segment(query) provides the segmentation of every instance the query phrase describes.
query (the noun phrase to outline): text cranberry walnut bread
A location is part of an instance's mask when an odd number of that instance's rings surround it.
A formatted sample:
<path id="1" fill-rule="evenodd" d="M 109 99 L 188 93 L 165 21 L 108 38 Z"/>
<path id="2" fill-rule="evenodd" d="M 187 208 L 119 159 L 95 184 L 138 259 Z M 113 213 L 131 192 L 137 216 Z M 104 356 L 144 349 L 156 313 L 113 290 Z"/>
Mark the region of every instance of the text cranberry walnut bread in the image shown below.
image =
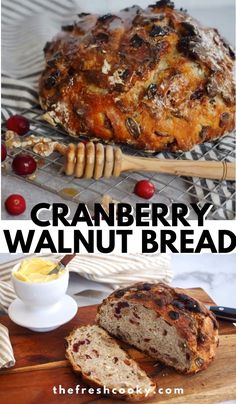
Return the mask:
<path id="1" fill-rule="evenodd" d="M 98 310 L 97 323 L 111 334 L 119 338 L 123 341 L 135 347 L 161 362 L 172 367 L 181 372 L 186 373 L 195 373 L 206 368 L 214 358 L 219 341 L 218 336 L 218 324 L 213 314 L 200 302 L 186 295 L 183 290 L 173 288 L 161 283 L 156 284 L 144 283 L 139 283 L 129 287 L 118 290 L 113 293 L 103 301 Z"/>
<path id="2" fill-rule="evenodd" d="M 233 68 L 234 54 L 217 30 L 203 27 L 184 11 L 175 10 L 172 1 L 162 0 L 144 10 L 137 6 L 124 9 L 117 15 L 108 15 L 99 16 L 82 13 L 74 24 L 62 27 L 62 32 L 44 46 L 46 65 L 41 77 L 39 91 L 41 107 L 48 113 L 44 117 L 51 122 L 61 124 L 69 134 L 76 137 L 83 134 L 110 142 L 130 144 L 140 149 L 156 151 L 169 150 L 174 152 L 180 150 L 187 151 L 195 145 L 221 136 L 234 129 L 234 99 Z"/>
<path id="3" fill-rule="evenodd" d="M 107 332 L 98 326 L 94 325 L 80 326 L 75 330 L 66 338 L 68 346 L 66 351 L 66 355 L 73 367 L 74 371 L 80 373 L 85 381 L 92 386 L 104 386 L 112 392 L 112 389 L 116 389 L 116 393 L 121 389 L 125 390 L 125 393 L 119 396 L 130 401 L 136 401 L 153 396 L 155 392 L 155 385 L 143 370 L 139 366 L 135 361 L 131 359 L 128 355 Z M 142 393 L 136 392 L 137 385 L 141 389 Z M 129 393 L 128 389 L 132 389 L 133 393 Z"/>

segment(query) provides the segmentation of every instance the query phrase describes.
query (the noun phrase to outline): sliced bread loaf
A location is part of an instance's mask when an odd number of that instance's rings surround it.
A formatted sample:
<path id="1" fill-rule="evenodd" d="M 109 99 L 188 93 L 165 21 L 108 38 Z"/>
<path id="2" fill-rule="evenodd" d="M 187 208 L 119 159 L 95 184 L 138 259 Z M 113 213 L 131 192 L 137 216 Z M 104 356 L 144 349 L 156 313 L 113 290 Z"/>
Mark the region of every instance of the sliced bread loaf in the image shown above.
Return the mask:
<path id="1" fill-rule="evenodd" d="M 66 338 L 68 346 L 66 352 L 66 356 L 69 360 L 75 372 L 80 373 L 85 381 L 90 385 L 102 388 L 101 392 L 113 394 L 117 397 L 125 398 L 128 401 L 136 401 L 152 397 L 155 393 L 155 385 L 147 375 L 138 365 L 135 361 L 131 359 L 128 355 L 108 333 L 97 325 L 82 326 L 76 329 Z"/>
<path id="2" fill-rule="evenodd" d="M 213 359 L 218 345 L 218 325 L 214 316 L 203 304 L 184 293 L 184 290 L 173 288 L 164 284 L 139 283 L 129 287 L 118 290 L 114 292 L 106 299 L 102 303 L 98 310 L 97 320 L 98 324 L 110 333 L 125 342 L 132 345 L 157 360 L 165 364 L 173 367 L 177 370 L 184 373 L 195 373 L 206 368 Z"/>

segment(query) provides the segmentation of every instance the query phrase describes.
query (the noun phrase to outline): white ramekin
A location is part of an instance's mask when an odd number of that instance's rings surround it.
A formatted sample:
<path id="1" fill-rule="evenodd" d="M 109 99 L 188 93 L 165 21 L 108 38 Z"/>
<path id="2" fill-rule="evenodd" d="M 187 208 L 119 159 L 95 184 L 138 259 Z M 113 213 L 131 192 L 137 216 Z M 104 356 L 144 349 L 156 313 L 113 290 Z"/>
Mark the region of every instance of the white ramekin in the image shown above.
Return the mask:
<path id="1" fill-rule="evenodd" d="M 58 279 L 43 283 L 35 283 L 25 282 L 18 279 L 14 276 L 14 272 L 18 270 L 21 264 L 19 263 L 13 267 L 12 272 L 12 281 L 16 295 L 20 299 L 28 306 L 32 308 L 45 309 L 55 304 L 62 299 L 62 298 L 66 293 L 68 287 L 69 277 L 69 273 L 67 269 L 65 269 L 65 273 L 58 278 Z"/>

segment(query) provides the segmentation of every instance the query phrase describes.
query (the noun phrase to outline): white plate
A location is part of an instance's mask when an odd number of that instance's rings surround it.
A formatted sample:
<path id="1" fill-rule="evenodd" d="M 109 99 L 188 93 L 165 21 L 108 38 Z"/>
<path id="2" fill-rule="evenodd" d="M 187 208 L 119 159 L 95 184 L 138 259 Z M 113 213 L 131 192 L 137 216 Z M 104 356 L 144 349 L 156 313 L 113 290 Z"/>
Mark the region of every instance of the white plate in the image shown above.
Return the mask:
<path id="1" fill-rule="evenodd" d="M 78 308 L 76 303 L 74 299 L 67 295 L 65 295 L 59 302 L 50 308 L 45 310 L 38 310 L 32 309 L 28 307 L 18 298 L 12 302 L 8 310 L 9 318 L 14 322 L 19 325 L 27 328 L 33 331 L 40 332 L 47 332 L 55 329 L 64 324 L 68 322 L 74 317 L 77 312 Z"/>

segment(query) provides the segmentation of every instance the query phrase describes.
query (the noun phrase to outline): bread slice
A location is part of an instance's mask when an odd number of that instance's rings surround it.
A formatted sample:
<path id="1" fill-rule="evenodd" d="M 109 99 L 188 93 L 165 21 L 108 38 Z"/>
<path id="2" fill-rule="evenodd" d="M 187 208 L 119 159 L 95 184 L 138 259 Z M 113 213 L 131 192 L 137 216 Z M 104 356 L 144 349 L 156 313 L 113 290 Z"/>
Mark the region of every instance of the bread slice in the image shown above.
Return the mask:
<path id="1" fill-rule="evenodd" d="M 111 294 L 108 298 L 104 300 L 98 311 L 97 320 L 98 324 L 114 336 L 146 353 L 155 359 L 184 373 L 195 373 L 206 368 L 213 359 L 218 345 L 218 325 L 214 316 L 203 304 L 184 293 L 184 290 L 176 289 L 161 283 L 154 284 L 148 283 L 139 283 L 132 286 L 118 290 Z"/>
<path id="2" fill-rule="evenodd" d="M 138 365 L 118 344 L 105 330 L 96 325 L 86 325 L 75 329 L 66 339 L 68 346 L 66 352 L 66 356 L 69 360 L 75 372 L 80 373 L 85 382 L 92 386 L 100 387 L 104 393 L 115 394 L 116 398 L 120 397 L 129 401 L 137 401 L 152 397 L 155 393 L 155 385 L 147 375 Z M 107 390 L 103 390 L 105 386 Z"/>

